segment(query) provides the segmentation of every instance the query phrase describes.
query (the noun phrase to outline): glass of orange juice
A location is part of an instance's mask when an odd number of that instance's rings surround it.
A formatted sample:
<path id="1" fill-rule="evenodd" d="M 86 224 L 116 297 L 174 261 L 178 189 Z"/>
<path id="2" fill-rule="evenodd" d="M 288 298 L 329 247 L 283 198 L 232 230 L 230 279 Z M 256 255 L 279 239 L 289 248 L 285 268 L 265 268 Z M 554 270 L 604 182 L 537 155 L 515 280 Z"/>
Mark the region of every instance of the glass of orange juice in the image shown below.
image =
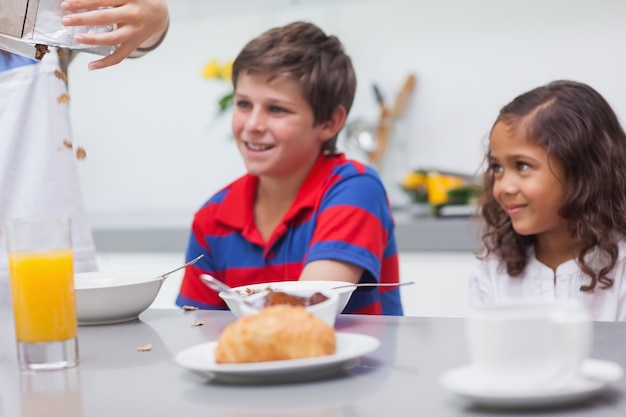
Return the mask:
<path id="1" fill-rule="evenodd" d="M 70 220 L 66 218 L 56 219 L 16 219 L 8 221 L 5 229 L 7 241 L 11 290 L 19 366 L 24 370 L 45 370 L 69 368 L 78 365 L 77 326 L 75 294 L 73 280 L 73 263 L 71 241 L 71 227 Z"/>

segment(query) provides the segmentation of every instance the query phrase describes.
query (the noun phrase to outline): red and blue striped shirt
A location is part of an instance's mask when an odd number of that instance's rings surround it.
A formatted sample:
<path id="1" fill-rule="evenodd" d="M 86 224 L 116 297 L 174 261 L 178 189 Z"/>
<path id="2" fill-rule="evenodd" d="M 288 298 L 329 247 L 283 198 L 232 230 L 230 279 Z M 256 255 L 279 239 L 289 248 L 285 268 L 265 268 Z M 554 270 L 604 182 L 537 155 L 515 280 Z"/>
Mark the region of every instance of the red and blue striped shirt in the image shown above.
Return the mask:
<path id="1" fill-rule="evenodd" d="M 398 255 L 394 232 L 395 226 L 385 189 L 378 174 L 372 168 L 355 161 L 347 160 L 343 154 L 329 156 L 321 155 L 302 185 L 293 203 L 269 239 L 265 242 L 255 225 L 253 209 L 259 177 L 246 174 L 217 193 L 195 214 L 186 255 L 188 260 L 204 254 L 200 261 L 186 269 L 176 302 L 179 306 L 191 305 L 207 309 L 226 309 L 226 305 L 216 292 L 205 286 L 199 278 L 200 274 L 207 273 L 234 287 L 259 283 L 297 280 L 306 264 L 318 260 L 337 260 L 360 266 L 364 271 L 359 282 L 399 282 Z M 366 287 L 355 290 L 343 313 L 399 315 L 403 313 L 398 287 Z"/>

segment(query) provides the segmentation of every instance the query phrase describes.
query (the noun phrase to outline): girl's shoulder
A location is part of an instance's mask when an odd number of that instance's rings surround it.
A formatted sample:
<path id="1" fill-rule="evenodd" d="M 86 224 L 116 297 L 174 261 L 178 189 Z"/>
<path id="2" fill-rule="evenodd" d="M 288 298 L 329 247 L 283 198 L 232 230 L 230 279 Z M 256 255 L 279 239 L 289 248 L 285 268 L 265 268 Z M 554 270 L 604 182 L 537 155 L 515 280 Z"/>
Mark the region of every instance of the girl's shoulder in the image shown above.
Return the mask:
<path id="1" fill-rule="evenodd" d="M 476 258 L 477 258 L 474 264 L 474 272 L 483 275 L 495 276 L 500 275 L 506 272 L 506 266 L 505 262 L 502 257 L 498 254 L 493 252 L 487 252 L 486 249 L 483 249 L 477 253 Z"/>
<path id="2" fill-rule="evenodd" d="M 488 252 L 484 248 L 476 253 L 477 260 L 475 264 L 476 271 L 493 276 L 508 275 L 506 261 L 497 252 Z M 546 267 L 536 258 L 535 253 L 534 246 L 530 245 L 527 249 L 527 259 L 522 276 L 537 274 L 542 273 Z"/>
<path id="3" fill-rule="evenodd" d="M 617 243 L 618 249 L 618 259 L 619 261 L 623 261 L 626 257 L 626 235 L 616 232 L 614 234 Z"/>

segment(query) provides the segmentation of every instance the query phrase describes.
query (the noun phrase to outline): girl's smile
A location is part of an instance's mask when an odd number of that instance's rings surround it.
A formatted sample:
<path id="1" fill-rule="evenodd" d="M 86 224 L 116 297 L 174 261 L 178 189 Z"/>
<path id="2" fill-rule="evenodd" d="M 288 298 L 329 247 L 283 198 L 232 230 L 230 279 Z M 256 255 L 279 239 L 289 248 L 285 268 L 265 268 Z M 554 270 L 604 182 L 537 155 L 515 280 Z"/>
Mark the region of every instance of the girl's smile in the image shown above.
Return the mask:
<path id="1" fill-rule="evenodd" d="M 504 207 L 508 215 L 512 217 L 519 214 L 523 214 L 524 209 L 528 206 L 525 204 L 509 204 Z"/>

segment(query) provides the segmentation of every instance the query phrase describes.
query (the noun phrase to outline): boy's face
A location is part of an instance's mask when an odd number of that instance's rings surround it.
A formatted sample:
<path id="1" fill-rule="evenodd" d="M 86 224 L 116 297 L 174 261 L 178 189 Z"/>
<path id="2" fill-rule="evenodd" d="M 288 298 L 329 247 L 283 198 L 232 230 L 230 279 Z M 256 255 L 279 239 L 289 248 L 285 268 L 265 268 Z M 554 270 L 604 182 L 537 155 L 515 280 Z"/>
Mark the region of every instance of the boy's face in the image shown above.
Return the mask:
<path id="1" fill-rule="evenodd" d="M 333 135 L 326 130 L 324 122 L 313 127 L 314 114 L 311 107 L 302 94 L 298 84 L 293 80 L 280 77 L 269 81 L 266 75 L 252 74 L 239 74 L 234 96 L 235 104 L 232 122 L 232 131 L 248 172 L 261 177 L 284 178 L 302 175 L 302 179 L 306 175 L 319 155 L 323 142 Z"/>
<path id="2" fill-rule="evenodd" d="M 549 159 L 548 155 L 542 147 L 530 141 L 504 122 L 497 122 L 490 135 L 490 165 L 494 178 L 493 193 L 496 200 L 509 216 L 516 232 L 522 235 L 535 235 L 540 239 L 569 239 L 566 220 L 560 216 L 558 212 L 563 203 L 565 191 L 559 167 Z"/>

